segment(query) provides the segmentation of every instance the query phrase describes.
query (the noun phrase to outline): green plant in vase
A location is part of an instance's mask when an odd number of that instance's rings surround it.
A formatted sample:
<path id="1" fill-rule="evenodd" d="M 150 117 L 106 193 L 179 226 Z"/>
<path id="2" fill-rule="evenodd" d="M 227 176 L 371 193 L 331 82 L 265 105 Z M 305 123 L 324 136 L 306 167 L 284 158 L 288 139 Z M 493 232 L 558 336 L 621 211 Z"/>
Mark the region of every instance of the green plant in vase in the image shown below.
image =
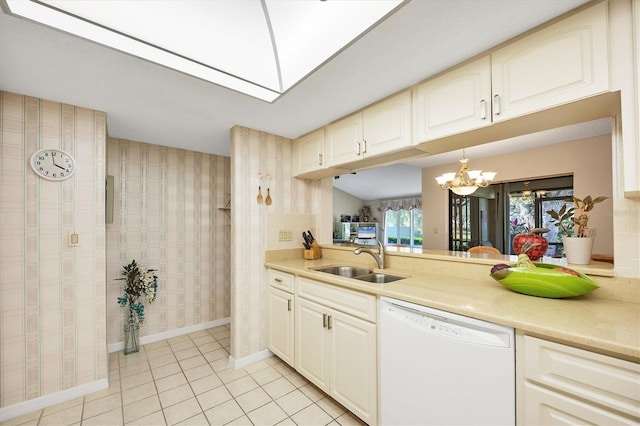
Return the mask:
<path id="1" fill-rule="evenodd" d="M 571 208 L 565 203 L 558 211 L 550 210 L 546 212 L 550 217 L 555 226 L 559 228 L 560 232 L 567 236 L 562 239 L 568 263 L 587 264 L 590 262 L 591 252 L 593 245 L 593 238 L 589 238 L 588 233 L 588 227 L 589 217 L 588 213 L 592 211 L 595 205 L 607 199 L 608 198 L 603 196 L 595 197 L 587 196 L 582 199 L 574 196 L 568 197 L 565 201 L 574 203 Z"/>
<path id="2" fill-rule="evenodd" d="M 128 305 L 129 309 L 127 321 L 125 325 L 125 346 L 124 351 L 125 355 L 139 351 L 139 329 L 145 318 L 144 313 L 144 298 L 151 304 L 156 300 L 157 290 L 157 277 L 154 269 L 145 269 L 134 260 L 129 264 L 124 266 L 121 272 L 122 278 L 116 279 L 126 281 L 123 295 L 117 299 L 119 306 L 124 307 Z"/>
<path id="3" fill-rule="evenodd" d="M 565 235 L 570 236 L 576 231 L 574 236 L 580 238 L 584 238 L 588 236 L 588 226 L 589 216 L 586 214 L 594 209 L 595 205 L 607 199 L 608 197 L 601 196 L 594 198 L 588 196 L 583 199 L 572 196 L 564 200 L 573 203 L 573 207 L 567 208 L 567 204 L 564 204 L 559 211 L 551 210 L 545 212 L 550 215 L 555 224 Z M 572 228 L 571 224 L 575 225 Z"/>

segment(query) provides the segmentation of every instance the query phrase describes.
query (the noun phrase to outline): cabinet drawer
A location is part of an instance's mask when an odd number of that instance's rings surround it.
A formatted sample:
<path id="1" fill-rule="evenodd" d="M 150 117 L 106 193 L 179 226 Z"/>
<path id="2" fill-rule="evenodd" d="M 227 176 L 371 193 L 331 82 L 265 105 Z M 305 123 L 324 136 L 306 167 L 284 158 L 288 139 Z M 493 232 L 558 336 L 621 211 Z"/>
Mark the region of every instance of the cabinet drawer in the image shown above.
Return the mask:
<path id="1" fill-rule="evenodd" d="M 525 335 L 525 376 L 527 380 L 536 382 L 576 396 L 591 402 L 614 409 L 637 418 L 640 414 L 640 365 L 611 357 L 532 337 Z"/>
<path id="2" fill-rule="evenodd" d="M 293 293 L 294 289 L 294 275 L 287 273 L 271 269 L 269 269 L 268 275 L 268 279 L 269 285 L 287 292 Z"/>
<path id="3" fill-rule="evenodd" d="M 376 296 L 337 287 L 329 284 L 314 281 L 299 277 L 296 281 L 297 285 L 296 294 L 307 299 L 320 303 L 326 306 L 334 308 L 343 312 L 374 323 L 377 321 Z"/>
<path id="4" fill-rule="evenodd" d="M 588 424 L 609 425 L 630 425 L 637 424 L 636 421 L 586 402 L 580 401 L 545 388 L 540 387 L 530 383 L 525 383 L 524 396 L 526 402 L 523 415 L 525 425 L 584 425 Z"/>

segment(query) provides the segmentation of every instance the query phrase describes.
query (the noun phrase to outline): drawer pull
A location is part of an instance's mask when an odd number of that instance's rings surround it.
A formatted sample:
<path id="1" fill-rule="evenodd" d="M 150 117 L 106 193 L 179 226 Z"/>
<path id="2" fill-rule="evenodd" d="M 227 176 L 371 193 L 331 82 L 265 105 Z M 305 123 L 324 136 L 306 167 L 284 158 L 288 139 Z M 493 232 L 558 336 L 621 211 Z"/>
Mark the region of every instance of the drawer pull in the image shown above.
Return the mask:
<path id="1" fill-rule="evenodd" d="M 282 283 L 283 281 L 283 280 L 279 278 L 275 278 L 274 281 L 278 283 Z"/>

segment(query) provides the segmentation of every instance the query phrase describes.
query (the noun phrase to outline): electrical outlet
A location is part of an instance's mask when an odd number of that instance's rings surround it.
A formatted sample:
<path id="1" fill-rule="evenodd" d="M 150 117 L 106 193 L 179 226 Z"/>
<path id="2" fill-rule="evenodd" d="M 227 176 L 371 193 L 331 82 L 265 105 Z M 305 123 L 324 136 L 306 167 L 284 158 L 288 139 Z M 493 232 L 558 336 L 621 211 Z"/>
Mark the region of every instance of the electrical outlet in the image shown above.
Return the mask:
<path id="1" fill-rule="evenodd" d="M 283 242 L 292 241 L 293 235 L 293 231 L 291 230 L 279 230 L 278 235 L 278 240 L 279 242 Z"/>
<path id="2" fill-rule="evenodd" d="M 69 235 L 69 245 L 73 247 L 78 246 L 79 244 L 79 236 L 77 233 L 73 233 Z"/>

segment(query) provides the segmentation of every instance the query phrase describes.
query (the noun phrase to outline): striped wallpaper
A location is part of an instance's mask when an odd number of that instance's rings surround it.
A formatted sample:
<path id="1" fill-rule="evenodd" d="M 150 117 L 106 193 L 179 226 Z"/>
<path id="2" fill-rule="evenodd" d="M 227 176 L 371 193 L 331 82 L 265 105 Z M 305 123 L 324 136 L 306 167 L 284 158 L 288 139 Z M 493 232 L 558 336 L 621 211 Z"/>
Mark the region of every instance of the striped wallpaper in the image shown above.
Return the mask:
<path id="1" fill-rule="evenodd" d="M 105 291 L 104 162 L 106 128 L 105 113 L 0 91 L 0 407 L 4 407 L 106 378 Z M 61 148 L 76 157 L 77 173 L 63 182 L 52 182 L 39 178 L 29 167 L 30 156 L 39 148 Z M 71 232 L 79 234 L 79 246 L 71 247 L 68 243 Z"/>
<path id="2" fill-rule="evenodd" d="M 219 210 L 230 200 L 230 158 L 144 143 L 109 138 L 107 144 L 107 174 L 115 176 L 113 223 L 107 225 L 107 326 L 108 344 L 123 341 L 123 323 L 126 313 L 116 302 L 124 287 L 124 281 L 118 281 L 122 266 L 134 260 L 146 267 L 158 270 L 159 284 L 157 300 L 153 304 L 145 303 L 145 322 L 141 330 L 141 337 L 230 317 L 230 220 L 226 212 Z"/>
<path id="3" fill-rule="evenodd" d="M 237 360 L 259 353 L 267 348 L 266 339 L 266 299 L 267 279 L 264 264 L 264 253 L 267 246 L 267 218 L 269 214 L 278 214 L 275 223 L 282 223 L 288 215 L 314 215 L 321 211 L 321 194 L 321 181 L 298 180 L 292 177 L 291 160 L 291 140 L 255 130 L 236 126 L 231 131 L 231 156 L 232 160 L 231 177 L 232 206 L 231 263 L 232 298 L 231 315 L 231 356 Z M 270 206 L 256 203 L 259 183 L 258 173 L 272 174 L 270 191 L 273 202 Z M 263 184 L 263 197 L 267 193 Z"/>

